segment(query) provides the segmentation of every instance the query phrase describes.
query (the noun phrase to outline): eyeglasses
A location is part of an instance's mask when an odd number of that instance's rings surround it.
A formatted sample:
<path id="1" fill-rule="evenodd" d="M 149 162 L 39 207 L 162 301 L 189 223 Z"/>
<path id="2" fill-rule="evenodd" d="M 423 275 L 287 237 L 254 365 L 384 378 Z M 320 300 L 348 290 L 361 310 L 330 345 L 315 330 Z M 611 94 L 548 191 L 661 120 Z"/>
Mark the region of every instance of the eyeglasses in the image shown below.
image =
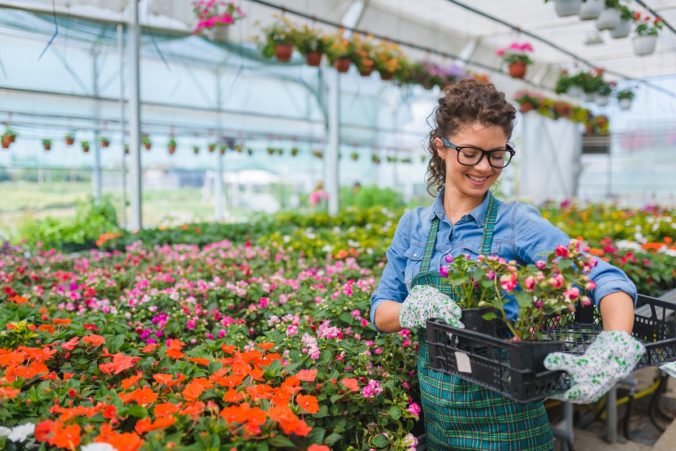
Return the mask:
<path id="1" fill-rule="evenodd" d="M 505 147 L 505 149 L 500 149 L 488 151 L 472 146 L 457 146 L 452 143 L 446 138 L 442 136 L 442 141 L 445 147 L 450 148 L 457 151 L 457 162 L 466 166 L 476 166 L 483 158 L 485 154 L 487 156 L 489 164 L 494 168 L 502 169 L 508 165 L 515 154 L 514 150 L 508 143 Z"/>

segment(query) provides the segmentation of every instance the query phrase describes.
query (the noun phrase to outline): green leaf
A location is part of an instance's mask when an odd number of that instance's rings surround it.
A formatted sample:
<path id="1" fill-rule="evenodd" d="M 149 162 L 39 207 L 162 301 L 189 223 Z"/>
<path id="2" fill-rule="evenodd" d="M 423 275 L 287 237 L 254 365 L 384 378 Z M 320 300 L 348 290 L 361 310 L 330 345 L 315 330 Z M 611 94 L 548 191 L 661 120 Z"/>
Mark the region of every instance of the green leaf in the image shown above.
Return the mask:
<path id="1" fill-rule="evenodd" d="M 390 442 L 388 438 L 381 434 L 381 435 L 376 436 L 371 442 L 372 445 L 378 448 L 384 448 L 388 446 Z"/>
<path id="2" fill-rule="evenodd" d="M 483 315 L 482 318 L 488 321 L 498 318 L 498 317 L 495 312 L 490 312 Z"/>
<path id="3" fill-rule="evenodd" d="M 276 435 L 276 436 L 268 440 L 269 445 L 276 447 L 283 448 L 298 448 L 290 439 L 283 435 Z"/>
<path id="4" fill-rule="evenodd" d="M 327 437 L 326 438 L 324 443 L 329 446 L 330 446 L 342 439 L 342 435 L 336 433 L 332 433 Z"/>
<path id="5" fill-rule="evenodd" d="M 395 406 L 393 406 L 389 408 L 387 412 L 390 417 L 395 420 L 397 420 L 401 417 L 402 413 L 400 409 Z"/>
<path id="6" fill-rule="evenodd" d="M 148 416 L 148 413 L 146 409 L 142 406 L 134 404 L 128 407 L 127 406 L 126 412 L 127 410 L 127 415 L 130 415 L 139 418 L 144 418 Z"/>

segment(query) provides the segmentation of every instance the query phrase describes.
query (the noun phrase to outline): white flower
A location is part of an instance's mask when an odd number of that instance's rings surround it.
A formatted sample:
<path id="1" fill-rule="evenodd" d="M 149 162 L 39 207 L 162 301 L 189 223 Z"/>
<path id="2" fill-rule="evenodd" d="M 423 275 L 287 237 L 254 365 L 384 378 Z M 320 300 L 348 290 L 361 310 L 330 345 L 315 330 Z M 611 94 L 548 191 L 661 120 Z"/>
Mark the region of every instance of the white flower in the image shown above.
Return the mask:
<path id="1" fill-rule="evenodd" d="M 11 432 L 8 436 L 9 440 L 16 442 L 22 442 L 26 440 L 29 436 L 33 434 L 35 428 L 35 424 L 31 423 L 26 423 L 21 425 L 14 427 Z"/>
<path id="2" fill-rule="evenodd" d="M 98 442 L 96 443 L 92 443 L 81 447 L 81 451 L 116 451 L 118 450 L 111 445 L 107 443 L 104 443 Z"/>
<path id="3" fill-rule="evenodd" d="M 11 433 L 11 429 L 8 428 L 3 426 L 0 426 L 0 437 L 7 436 Z"/>

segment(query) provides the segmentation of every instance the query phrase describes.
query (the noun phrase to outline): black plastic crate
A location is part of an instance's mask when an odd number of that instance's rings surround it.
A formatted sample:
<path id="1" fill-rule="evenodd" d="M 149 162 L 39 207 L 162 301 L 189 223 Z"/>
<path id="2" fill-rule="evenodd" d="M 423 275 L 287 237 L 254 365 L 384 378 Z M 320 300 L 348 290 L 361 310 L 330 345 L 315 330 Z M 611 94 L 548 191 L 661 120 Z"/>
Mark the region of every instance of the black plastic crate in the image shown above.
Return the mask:
<path id="1" fill-rule="evenodd" d="M 602 329 L 600 317 L 594 309 L 580 309 L 573 315 L 563 315 L 551 319 L 542 332 L 548 339 L 536 342 L 512 342 L 499 332 L 494 336 L 471 330 L 454 328 L 440 321 L 432 319 L 427 321 L 427 342 L 431 367 L 438 371 L 458 376 L 499 393 L 518 402 L 538 401 L 570 388 L 570 381 L 566 372 L 560 371 L 549 371 L 544 368 L 543 361 L 547 354 L 558 351 L 581 355 Z M 633 335 L 645 344 L 647 351 L 636 368 L 656 365 L 676 360 L 676 330 L 674 324 L 676 304 L 639 294 L 639 304 L 644 306 L 636 310 Z"/>

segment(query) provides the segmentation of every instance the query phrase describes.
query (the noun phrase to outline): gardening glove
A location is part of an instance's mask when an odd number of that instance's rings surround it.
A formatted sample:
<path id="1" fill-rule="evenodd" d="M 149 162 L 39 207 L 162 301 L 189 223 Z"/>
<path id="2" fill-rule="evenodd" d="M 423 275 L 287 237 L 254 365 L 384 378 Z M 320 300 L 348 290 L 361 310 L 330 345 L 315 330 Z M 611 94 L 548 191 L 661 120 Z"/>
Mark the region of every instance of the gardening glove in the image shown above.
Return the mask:
<path id="1" fill-rule="evenodd" d="M 427 318 L 439 318 L 454 327 L 463 328 L 464 326 L 460 321 L 462 310 L 452 299 L 435 288 L 428 285 L 415 285 L 403 303 L 400 311 L 399 320 L 402 327 L 409 328 L 425 327 Z"/>
<path id="2" fill-rule="evenodd" d="M 544 361 L 544 366 L 550 370 L 563 370 L 569 373 L 572 379 L 571 388 L 562 394 L 552 396 L 556 399 L 582 404 L 594 402 L 607 392 L 620 380 L 629 375 L 646 351 L 644 345 L 624 331 L 614 330 L 616 331 L 602 331 L 591 344 L 583 355 L 579 356 L 571 354 L 558 352 L 549 354 Z"/>
<path id="3" fill-rule="evenodd" d="M 676 378 L 676 361 L 674 362 L 670 362 L 663 365 L 659 367 L 659 368 L 670 376 Z"/>

